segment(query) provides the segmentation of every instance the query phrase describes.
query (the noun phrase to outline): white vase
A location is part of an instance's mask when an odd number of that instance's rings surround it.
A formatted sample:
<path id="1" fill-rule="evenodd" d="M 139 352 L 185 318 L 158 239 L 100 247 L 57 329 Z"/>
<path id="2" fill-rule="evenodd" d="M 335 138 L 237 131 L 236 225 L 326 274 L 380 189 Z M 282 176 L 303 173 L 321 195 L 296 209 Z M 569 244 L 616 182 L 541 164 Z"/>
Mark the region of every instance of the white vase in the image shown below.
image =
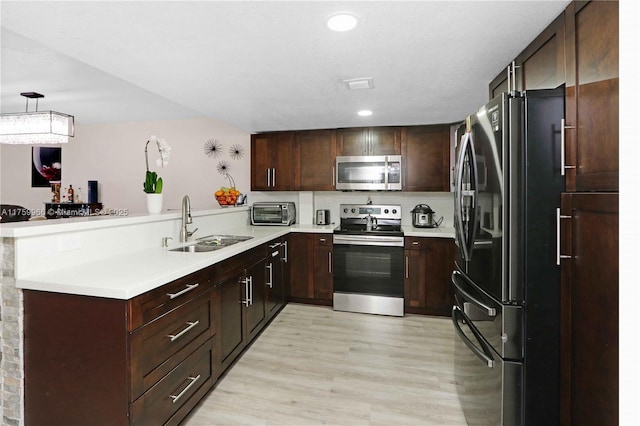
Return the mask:
<path id="1" fill-rule="evenodd" d="M 148 213 L 153 214 L 157 214 L 161 213 L 162 209 L 163 199 L 163 193 L 147 193 L 146 196 L 147 207 Z"/>

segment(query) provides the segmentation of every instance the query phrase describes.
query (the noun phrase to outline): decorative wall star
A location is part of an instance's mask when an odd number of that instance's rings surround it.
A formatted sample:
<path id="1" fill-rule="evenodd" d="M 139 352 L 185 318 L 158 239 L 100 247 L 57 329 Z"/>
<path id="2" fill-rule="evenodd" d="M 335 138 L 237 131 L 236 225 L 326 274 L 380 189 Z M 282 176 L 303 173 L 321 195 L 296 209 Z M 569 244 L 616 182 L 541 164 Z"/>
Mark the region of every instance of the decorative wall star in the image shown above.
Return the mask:
<path id="1" fill-rule="evenodd" d="M 219 140 L 215 139 L 210 139 L 205 142 L 204 146 L 204 150 L 205 154 L 209 157 L 218 158 L 222 153 L 222 144 Z"/>
<path id="2" fill-rule="evenodd" d="M 238 160 L 242 158 L 243 158 L 245 150 L 243 146 L 238 144 L 235 144 L 229 148 L 229 153 L 232 159 Z"/>
<path id="3" fill-rule="evenodd" d="M 228 175 L 230 170 L 229 166 L 227 162 L 223 160 L 220 160 L 217 165 L 217 172 L 223 175 Z"/>

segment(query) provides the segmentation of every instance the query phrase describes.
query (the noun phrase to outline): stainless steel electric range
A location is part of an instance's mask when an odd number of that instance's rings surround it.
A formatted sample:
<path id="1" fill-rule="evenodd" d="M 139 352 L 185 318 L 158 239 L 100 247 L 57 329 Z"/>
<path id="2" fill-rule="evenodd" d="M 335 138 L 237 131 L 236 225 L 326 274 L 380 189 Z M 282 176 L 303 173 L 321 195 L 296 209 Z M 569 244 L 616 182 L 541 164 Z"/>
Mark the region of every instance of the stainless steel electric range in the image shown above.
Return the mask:
<path id="1" fill-rule="evenodd" d="M 340 226 L 335 229 L 333 237 L 334 249 L 334 283 L 333 310 L 397 316 L 404 316 L 403 246 L 404 248 L 404 235 L 401 228 L 401 205 L 343 204 L 340 208 Z"/>

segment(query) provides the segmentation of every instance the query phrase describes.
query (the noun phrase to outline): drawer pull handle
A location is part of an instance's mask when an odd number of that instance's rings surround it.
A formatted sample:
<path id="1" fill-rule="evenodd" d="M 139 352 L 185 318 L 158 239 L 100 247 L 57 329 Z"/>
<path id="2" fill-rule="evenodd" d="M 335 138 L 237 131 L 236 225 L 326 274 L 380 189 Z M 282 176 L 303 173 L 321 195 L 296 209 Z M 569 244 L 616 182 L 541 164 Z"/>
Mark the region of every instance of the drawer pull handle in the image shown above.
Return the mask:
<path id="1" fill-rule="evenodd" d="M 170 299 L 174 299 L 194 289 L 199 286 L 199 283 L 194 283 L 196 284 L 187 285 L 186 288 L 176 293 L 167 293 L 167 295 Z"/>
<path id="2" fill-rule="evenodd" d="M 200 379 L 201 375 L 199 375 L 195 377 L 189 377 L 187 378 L 191 381 L 190 382 L 178 395 L 170 395 L 171 400 L 172 398 L 172 403 L 176 403 L 196 382 Z"/>
<path id="3" fill-rule="evenodd" d="M 282 244 L 280 243 L 276 243 L 268 246 L 272 249 L 278 247 Z"/>
<path id="4" fill-rule="evenodd" d="M 417 241 L 413 241 L 412 244 L 413 245 L 418 245 L 421 243 Z"/>
<path id="5" fill-rule="evenodd" d="M 178 333 L 174 335 L 167 335 L 167 337 L 169 337 L 171 341 L 172 342 L 179 338 L 196 326 L 199 324 L 199 320 L 194 322 L 190 322 L 190 321 L 185 324 L 189 325 L 184 329 Z"/>
<path id="6" fill-rule="evenodd" d="M 271 256 L 274 257 L 279 256 L 279 251 L 276 251 L 272 252 Z"/>

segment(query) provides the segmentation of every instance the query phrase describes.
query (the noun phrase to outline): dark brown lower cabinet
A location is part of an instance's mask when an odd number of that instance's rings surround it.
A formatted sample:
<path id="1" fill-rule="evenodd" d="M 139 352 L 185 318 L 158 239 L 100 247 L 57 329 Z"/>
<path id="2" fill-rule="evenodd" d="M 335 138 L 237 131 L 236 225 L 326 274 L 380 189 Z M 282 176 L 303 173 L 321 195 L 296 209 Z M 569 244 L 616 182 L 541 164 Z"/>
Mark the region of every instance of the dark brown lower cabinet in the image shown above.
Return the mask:
<path id="1" fill-rule="evenodd" d="M 266 322 L 265 309 L 265 282 L 266 271 L 265 262 L 266 246 L 261 246 L 247 252 L 214 265 L 214 294 L 218 294 L 220 318 L 219 324 L 220 342 L 220 371 L 226 370 L 254 337 L 258 334 Z"/>
<path id="2" fill-rule="evenodd" d="M 289 281 L 288 300 L 295 302 L 328 305 L 333 305 L 333 285 L 332 262 L 333 238 L 332 234 L 322 233 L 292 233 L 289 237 Z"/>
<path id="3" fill-rule="evenodd" d="M 450 316 L 453 304 L 453 292 L 451 282 L 451 274 L 454 268 L 456 246 L 453 240 L 442 238 L 405 237 L 405 272 L 404 283 L 405 313 Z"/>
<path id="4" fill-rule="evenodd" d="M 619 302 L 619 225 L 617 193 L 563 193 L 562 197 L 561 214 L 561 266 L 562 278 L 561 301 L 561 425 L 618 425 L 619 381 L 619 326 L 618 322 Z"/>
<path id="5" fill-rule="evenodd" d="M 265 308 L 265 315 L 268 322 L 283 306 L 285 298 L 284 291 L 284 276 L 287 246 L 285 239 L 278 239 L 268 243 L 269 249 L 267 253 L 266 264 Z"/>
<path id="6" fill-rule="evenodd" d="M 24 290 L 24 313 L 25 425 L 81 425 L 178 424 L 211 388 L 219 373 L 215 368 L 216 300 L 208 285 L 208 270 L 206 269 L 180 279 L 130 300 L 124 300 L 36 291 Z"/>
<path id="7" fill-rule="evenodd" d="M 32 425 L 178 425 L 213 387 L 217 380 L 284 304 L 282 293 L 275 295 L 267 293 L 267 243 L 128 300 L 24 290 L 25 424 Z M 280 302 L 267 313 L 265 297 L 275 297 Z"/>

